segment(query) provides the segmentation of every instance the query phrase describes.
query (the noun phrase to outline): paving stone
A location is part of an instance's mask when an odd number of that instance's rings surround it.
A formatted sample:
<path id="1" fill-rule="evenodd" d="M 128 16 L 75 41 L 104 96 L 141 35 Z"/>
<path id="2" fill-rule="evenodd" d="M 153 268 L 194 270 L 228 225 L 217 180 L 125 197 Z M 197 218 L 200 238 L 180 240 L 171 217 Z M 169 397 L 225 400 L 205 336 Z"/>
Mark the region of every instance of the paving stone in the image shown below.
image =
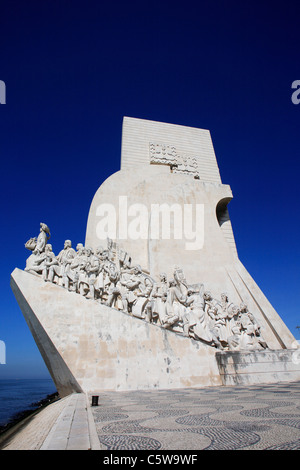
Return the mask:
<path id="1" fill-rule="evenodd" d="M 213 387 L 198 389 L 155 390 L 124 392 L 99 392 L 99 406 L 91 407 L 91 396 L 87 397 L 83 394 L 74 394 L 50 405 L 37 415 L 7 443 L 3 450 L 86 450 L 90 449 L 101 450 L 228 450 L 243 449 L 256 450 L 300 450 L 300 382 L 255 386 Z"/>
<path id="2" fill-rule="evenodd" d="M 99 407 L 91 407 L 100 443 L 106 450 L 124 449 L 129 450 L 162 450 L 207 449 L 224 450 L 247 449 L 300 449 L 300 382 L 253 386 L 214 387 L 198 389 L 158 390 L 123 392 L 111 392 L 99 393 Z"/>

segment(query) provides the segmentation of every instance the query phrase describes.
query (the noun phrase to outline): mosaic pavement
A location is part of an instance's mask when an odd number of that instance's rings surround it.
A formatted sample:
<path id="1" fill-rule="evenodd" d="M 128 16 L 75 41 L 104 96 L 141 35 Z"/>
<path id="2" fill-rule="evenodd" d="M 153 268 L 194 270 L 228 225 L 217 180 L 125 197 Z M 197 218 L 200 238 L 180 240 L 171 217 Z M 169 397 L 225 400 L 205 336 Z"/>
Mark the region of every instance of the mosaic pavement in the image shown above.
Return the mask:
<path id="1" fill-rule="evenodd" d="M 199 389 L 159 390 L 123 392 L 104 392 L 99 395 L 99 406 L 91 408 L 102 449 L 111 450 L 234 450 L 242 449 L 300 450 L 300 382 L 253 386 L 215 387 Z"/>

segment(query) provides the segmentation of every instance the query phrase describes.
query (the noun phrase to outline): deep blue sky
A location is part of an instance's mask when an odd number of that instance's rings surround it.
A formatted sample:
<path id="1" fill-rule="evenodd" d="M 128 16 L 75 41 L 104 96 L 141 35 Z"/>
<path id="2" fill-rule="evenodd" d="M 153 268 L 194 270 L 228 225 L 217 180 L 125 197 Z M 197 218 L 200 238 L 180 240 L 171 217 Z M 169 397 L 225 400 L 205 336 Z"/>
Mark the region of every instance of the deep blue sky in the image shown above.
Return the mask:
<path id="1" fill-rule="evenodd" d="M 99 1 L 1 1 L 0 22 L 0 79 L 6 82 L 8 104 L 0 106 L 1 207 L 2 211 L 0 281 L 1 288 L 0 339 L 6 342 L 8 364 L 0 366 L 0 377 L 32 377 L 49 376 L 9 285 L 10 274 L 15 267 L 24 268 L 28 253 L 23 244 L 38 233 L 40 221 L 46 222 L 51 229 L 53 249 L 57 254 L 67 237 L 75 243 L 84 240 L 89 207 L 96 190 L 107 177 L 120 168 L 122 117 L 127 116 L 201 128 L 210 129 L 223 183 L 231 185 L 234 197 L 229 208 L 240 259 L 296 337 L 300 336 L 295 328 L 299 323 L 299 194 L 300 106 L 292 103 L 292 82 L 300 78 L 300 10 L 297 2 L 235 1 Z"/>

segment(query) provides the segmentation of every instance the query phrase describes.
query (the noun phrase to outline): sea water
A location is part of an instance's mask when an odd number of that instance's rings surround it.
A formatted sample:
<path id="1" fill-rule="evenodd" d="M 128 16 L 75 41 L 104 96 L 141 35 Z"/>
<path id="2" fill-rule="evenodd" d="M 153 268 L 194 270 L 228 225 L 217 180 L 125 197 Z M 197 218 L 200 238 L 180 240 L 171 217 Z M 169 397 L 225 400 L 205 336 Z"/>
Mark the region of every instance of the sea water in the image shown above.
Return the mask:
<path id="1" fill-rule="evenodd" d="M 26 410 L 33 410 L 37 408 L 36 403 L 46 398 L 47 396 L 56 392 L 56 387 L 51 379 L 0 379 L 0 426 L 7 424 L 14 416 L 15 414 L 20 413 Z"/>

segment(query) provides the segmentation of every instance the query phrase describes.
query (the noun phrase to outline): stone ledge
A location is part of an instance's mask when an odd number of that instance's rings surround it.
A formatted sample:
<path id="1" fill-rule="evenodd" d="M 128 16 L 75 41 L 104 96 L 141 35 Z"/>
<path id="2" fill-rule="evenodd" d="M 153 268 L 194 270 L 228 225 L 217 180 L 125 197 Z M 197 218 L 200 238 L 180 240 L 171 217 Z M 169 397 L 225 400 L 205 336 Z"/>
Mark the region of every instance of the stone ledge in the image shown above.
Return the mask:
<path id="1" fill-rule="evenodd" d="M 94 428 L 94 424 L 91 418 L 87 398 L 85 394 L 72 394 L 68 399 L 67 405 L 61 413 L 48 435 L 40 449 L 41 450 L 95 450 L 100 448 L 99 442 Z"/>
<path id="2" fill-rule="evenodd" d="M 223 385 L 230 385 L 243 384 L 248 385 L 258 383 L 267 383 L 290 382 L 300 380 L 300 362 L 295 360 L 293 356 L 296 350 L 266 350 L 264 351 L 217 351 L 216 357 Z"/>

